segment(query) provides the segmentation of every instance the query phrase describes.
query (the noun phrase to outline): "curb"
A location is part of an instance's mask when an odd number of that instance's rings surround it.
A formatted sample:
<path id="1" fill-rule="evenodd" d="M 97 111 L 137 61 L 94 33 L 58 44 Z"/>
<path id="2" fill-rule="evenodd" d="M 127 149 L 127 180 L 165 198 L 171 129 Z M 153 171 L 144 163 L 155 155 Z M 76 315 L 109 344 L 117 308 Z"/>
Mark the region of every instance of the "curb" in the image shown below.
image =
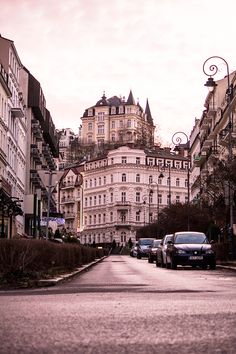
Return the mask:
<path id="1" fill-rule="evenodd" d="M 217 264 L 216 266 L 217 268 L 221 268 L 225 269 L 234 270 L 235 272 L 236 268 L 235 266 L 230 266 Z"/>
<path id="2" fill-rule="evenodd" d="M 37 286 L 40 287 L 54 286 L 61 282 L 65 281 L 88 270 L 92 267 L 98 263 L 99 263 L 104 260 L 108 256 L 105 256 L 103 257 L 83 266 L 68 274 L 66 274 L 56 278 L 46 279 L 42 279 L 38 281 Z"/>

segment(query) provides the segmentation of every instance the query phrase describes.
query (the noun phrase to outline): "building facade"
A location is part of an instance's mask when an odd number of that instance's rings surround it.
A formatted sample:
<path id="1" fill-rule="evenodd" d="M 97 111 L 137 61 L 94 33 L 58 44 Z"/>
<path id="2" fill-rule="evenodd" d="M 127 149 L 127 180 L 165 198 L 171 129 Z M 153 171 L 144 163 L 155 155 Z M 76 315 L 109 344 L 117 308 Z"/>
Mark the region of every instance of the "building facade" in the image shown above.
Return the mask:
<path id="1" fill-rule="evenodd" d="M 93 144 L 97 145 L 123 143 L 139 143 L 140 145 L 153 146 L 154 140 L 154 125 L 148 101 L 147 100 L 145 111 L 143 109 L 137 102 L 136 104 L 131 90 L 126 101 L 125 98 L 121 98 L 114 96 L 108 99 L 106 97 L 104 93 L 102 97 L 95 105 L 85 110 L 84 114 L 81 118 L 82 122 L 81 135 L 81 142 L 86 145 Z"/>
<path id="2" fill-rule="evenodd" d="M 157 220 L 158 222 L 158 214 L 161 209 L 171 203 L 184 203 L 188 201 L 188 179 L 187 179 L 189 164 L 188 158 L 171 153 L 170 149 L 159 149 L 158 151 L 135 149 L 124 146 L 117 149 L 109 151 L 107 155 L 102 158 L 85 162 L 83 174 L 83 230 L 80 237 L 82 243 L 109 243 L 114 240 L 120 244 L 125 244 L 130 238 L 135 242 L 137 229 Z"/>

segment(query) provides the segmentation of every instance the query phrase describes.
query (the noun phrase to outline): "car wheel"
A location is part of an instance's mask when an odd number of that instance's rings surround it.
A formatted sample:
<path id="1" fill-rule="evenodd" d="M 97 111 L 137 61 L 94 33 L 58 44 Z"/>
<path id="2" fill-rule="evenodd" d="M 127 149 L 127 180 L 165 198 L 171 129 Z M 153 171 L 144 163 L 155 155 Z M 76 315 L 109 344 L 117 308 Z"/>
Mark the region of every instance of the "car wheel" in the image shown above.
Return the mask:
<path id="1" fill-rule="evenodd" d="M 141 255 L 138 254 L 137 257 L 137 259 L 141 259 Z"/>
<path id="2" fill-rule="evenodd" d="M 149 263 L 153 263 L 153 261 L 152 257 L 149 257 L 148 260 Z"/>
<path id="3" fill-rule="evenodd" d="M 211 270 L 215 270 L 216 268 L 216 262 L 215 261 L 213 262 L 209 265 L 209 267 Z"/>
<path id="4" fill-rule="evenodd" d="M 158 258 L 156 258 L 156 267 L 159 267 L 160 263 L 159 265 Z"/>
<path id="5" fill-rule="evenodd" d="M 171 269 L 176 269 L 177 268 L 177 264 L 173 257 L 171 259 Z"/>
<path id="6" fill-rule="evenodd" d="M 202 267 L 202 269 L 206 270 L 207 268 L 207 264 L 203 264 Z"/>

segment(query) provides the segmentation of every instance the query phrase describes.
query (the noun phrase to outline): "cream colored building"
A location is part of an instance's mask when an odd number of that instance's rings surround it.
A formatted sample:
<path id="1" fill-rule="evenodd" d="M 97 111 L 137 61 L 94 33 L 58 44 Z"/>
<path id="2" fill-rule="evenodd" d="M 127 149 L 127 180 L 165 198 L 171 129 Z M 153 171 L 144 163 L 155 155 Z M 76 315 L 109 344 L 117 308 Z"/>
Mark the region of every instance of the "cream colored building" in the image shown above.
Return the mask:
<path id="1" fill-rule="evenodd" d="M 85 110 L 83 117 L 81 117 L 82 122 L 81 137 L 81 142 L 84 144 L 95 144 L 99 145 L 104 144 L 114 144 L 119 142 L 128 143 L 140 143 L 140 145 L 152 146 L 154 141 L 154 128 L 153 121 L 148 101 L 147 100 L 145 111 L 143 109 L 137 102 L 136 104 L 131 90 L 127 100 L 114 96 L 108 99 L 106 97 L 104 93 L 102 97 L 95 105 Z"/>
<path id="2" fill-rule="evenodd" d="M 83 177 L 83 230 L 80 237 L 82 243 L 105 243 L 114 241 L 115 239 L 117 243 L 124 244 L 131 238 L 134 242 L 136 238 L 136 233 L 137 229 L 158 219 L 158 214 L 161 209 L 171 203 L 184 203 L 188 201 L 188 172 L 189 162 L 187 158 L 170 152 L 170 149 L 146 150 L 134 149 L 124 146 L 117 149 L 109 151 L 107 155 L 102 158 L 86 162 L 84 166 Z M 161 172 L 163 175 L 162 179 L 160 176 Z"/>

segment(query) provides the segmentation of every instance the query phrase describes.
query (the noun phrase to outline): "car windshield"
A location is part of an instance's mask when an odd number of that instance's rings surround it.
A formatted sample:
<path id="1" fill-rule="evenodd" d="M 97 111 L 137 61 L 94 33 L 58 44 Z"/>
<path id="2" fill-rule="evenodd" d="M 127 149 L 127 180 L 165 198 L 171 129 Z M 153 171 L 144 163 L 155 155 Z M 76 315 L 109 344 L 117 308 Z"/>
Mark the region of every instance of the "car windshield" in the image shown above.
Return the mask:
<path id="1" fill-rule="evenodd" d="M 151 245 L 153 240 L 149 239 L 145 239 L 147 240 L 140 240 L 140 245 Z"/>
<path id="2" fill-rule="evenodd" d="M 153 246 L 154 247 L 158 247 L 159 246 L 161 241 L 159 240 L 154 240 L 153 243 L 152 247 Z"/>
<path id="3" fill-rule="evenodd" d="M 166 243 L 172 239 L 172 235 L 168 236 L 167 236 L 164 241 L 164 244 L 168 244 Z"/>
<path id="4" fill-rule="evenodd" d="M 197 244 L 208 243 L 208 241 L 205 235 L 203 234 L 177 234 L 175 238 L 175 243 L 178 244 Z"/>

